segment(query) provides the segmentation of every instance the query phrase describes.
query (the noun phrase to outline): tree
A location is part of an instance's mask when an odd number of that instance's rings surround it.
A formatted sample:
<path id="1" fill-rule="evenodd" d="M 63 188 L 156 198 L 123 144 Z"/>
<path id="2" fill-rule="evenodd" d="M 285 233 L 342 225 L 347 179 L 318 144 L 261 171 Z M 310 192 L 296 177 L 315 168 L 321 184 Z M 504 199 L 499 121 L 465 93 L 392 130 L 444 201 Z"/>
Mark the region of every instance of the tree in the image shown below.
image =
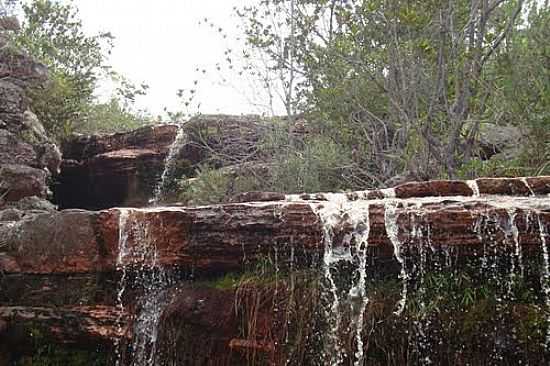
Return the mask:
<path id="1" fill-rule="evenodd" d="M 84 132 L 110 131 L 134 125 L 139 125 L 146 122 L 144 115 L 134 119 L 133 124 L 128 121 L 132 114 L 128 104 L 134 101 L 137 95 L 143 95 L 148 87 L 144 84 L 137 86 L 113 71 L 107 63 L 107 57 L 113 46 L 112 42 L 114 38 L 108 31 L 90 36 L 84 32 L 83 25 L 77 10 L 72 3 L 61 3 L 50 0 L 34 0 L 23 5 L 24 18 L 21 31 L 16 34 L 13 40 L 15 44 L 49 67 L 50 82 L 44 87 L 35 87 L 30 94 L 32 103 L 31 108 L 37 115 L 48 131 L 61 138 L 66 136 L 77 128 Z M 118 85 L 114 99 L 106 103 L 97 103 L 94 96 L 99 80 L 109 77 Z M 98 115 L 105 115 L 107 110 L 118 115 L 111 115 L 110 122 L 124 121 L 120 127 L 115 124 L 108 126 L 95 120 Z"/>
<path id="2" fill-rule="evenodd" d="M 271 58 L 274 70 L 289 70 L 298 76 L 294 94 L 298 99 L 295 103 L 312 118 L 320 121 L 318 128 L 332 136 L 338 143 L 353 147 L 360 158 L 356 159 L 358 177 L 366 177 L 376 186 L 394 175 L 405 173 L 419 179 L 431 177 L 456 177 L 462 165 L 475 155 L 477 135 L 481 124 L 496 117 L 489 103 L 497 91 L 494 65 L 509 45 L 510 38 L 521 29 L 521 15 L 527 0 L 435 0 L 423 2 L 367 0 L 296 0 L 293 18 L 289 18 L 292 2 L 280 0 L 261 0 L 257 5 L 243 8 L 239 12 L 246 25 L 245 32 L 250 46 L 263 52 Z M 293 23 L 297 25 L 296 37 L 289 43 L 281 30 Z M 292 64 L 281 50 L 281 44 L 292 44 L 294 58 Z"/>

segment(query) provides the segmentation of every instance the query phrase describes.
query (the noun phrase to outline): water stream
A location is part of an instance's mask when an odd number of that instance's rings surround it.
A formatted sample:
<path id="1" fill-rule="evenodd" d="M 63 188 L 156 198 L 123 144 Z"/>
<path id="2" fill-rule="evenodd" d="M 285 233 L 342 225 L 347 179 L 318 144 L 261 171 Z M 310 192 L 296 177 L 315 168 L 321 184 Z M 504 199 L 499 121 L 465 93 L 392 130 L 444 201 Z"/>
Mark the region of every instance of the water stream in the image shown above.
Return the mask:
<path id="1" fill-rule="evenodd" d="M 373 205 L 384 206 L 384 225 L 389 240 L 393 248 L 394 259 L 399 265 L 399 279 L 401 283 L 401 296 L 395 306 L 394 315 L 400 317 L 406 309 L 410 283 L 414 283 L 415 294 L 421 314 L 429 314 L 426 306 L 425 277 L 429 267 L 433 269 L 440 268 L 442 275 L 453 272 L 458 259 L 454 253 L 455 249 L 442 245 L 434 247 L 430 237 L 430 227 L 423 219 L 425 204 L 447 201 L 456 201 L 458 205 L 479 202 L 480 193 L 476 182 L 471 180 L 468 184 L 474 195 L 465 197 L 434 197 L 401 199 L 395 198 L 395 190 L 383 190 L 384 199 L 375 200 L 356 199 L 352 201 L 344 194 L 319 194 L 314 197 L 320 200 L 310 204 L 322 223 L 324 238 L 323 272 L 325 287 L 325 315 L 328 325 L 324 343 L 323 360 L 330 365 L 341 365 L 350 360 L 349 348 L 344 347 L 344 334 L 354 334 L 353 364 L 358 366 L 364 363 L 364 334 L 363 324 L 367 307 L 369 303 L 367 266 L 370 226 L 369 210 Z M 482 210 L 475 220 L 472 229 L 483 244 L 480 275 L 496 285 L 496 323 L 491 331 L 496 339 L 489 358 L 498 363 L 503 362 L 506 351 L 505 341 L 500 339 L 507 320 L 504 314 L 505 302 L 513 299 L 513 284 L 524 278 L 525 264 L 519 238 L 519 219 L 525 217 L 526 223 L 530 220 L 525 212 L 532 212 L 548 204 L 548 199 L 542 198 L 536 202 L 521 198 L 510 200 L 505 197 L 484 195 L 487 213 Z M 414 323 L 413 331 L 409 336 L 409 342 L 422 364 L 433 364 L 431 357 L 431 346 L 445 340 L 437 335 L 432 328 L 430 317 L 421 315 Z M 550 309 L 550 260 L 546 243 L 547 229 L 539 219 L 538 228 L 542 247 L 543 263 L 541 282 L 546 307 Z M 409 262 L 409 254 L 404 252 L 405 238 L 415 243 L 417 257 Z M 352 229 L 336 243 L 337 234 L 344 225 Z M 443 254 L 445 271 L 434 259 L 439 253 Z M 341 283 L 350 267 L 352 272 L 350 283 Z M 408 229 L 401 225 L 403 213 L 408 213 Z M 343 315 L 349 305 L 351 317 L 345 325 Z M 547 342 L 550 346 L 550 317 L 548 321 Z M 503 210 L 506 216 L 496 215 L 494 209 Z M 299 197 L 292 196 L 287 200 L 298 201 Z M 513 338 L 516 330 L 508 329 Z M 531 192 L 531 188 L 524 182 Z"/>
<path id="2" fill-rule="evenodd" d="M 125 330 L 132 335 L 129 355 L 126 351 L 127 345 L 117 342 L 115 349 L 117 366 L 127 365 L 138 366 L 156 366 L 157 341 L 160 317 L 165 304 L 169 302 L 168 295 L 165 290 L 172 284 L 173 279 L 170 272 L 161 266 L 158 260 L 158 253 L 155 239 L 150 235 L 148 222 L 140 217 L 138 210 L 126 209 L 119 209 L 119 244 L 117 262 L 117 269 L 120 273 L 120 277 L 117 295 L 117 306 L 119 313 L 118 326 L 120 333 L 123 333 L 123 324 L 131 325 L 132 329 Z M 127 297 L 135 304 L 136 315 L 132 322 L 128 323 L 131 319 L 123 319 L 126 308 Z M 125 360 L 127 354 L 130 360 Z"/>
<path id="3" fill-rule="evenodd" d="M 174 174 L 177 166 L 177 159 L 181 150 L 189 140 L 183 124 L 178 127 L 178 130 L 176 136 L 173 142 L 170 146 L 169 150 L 164 162 L 164 168 L 160 178 L 153 192 L 153 197 L 150 199 L 149 203 L 154 205 L 159 203 L 163 198 L 166 193 L 167 187 L 174 178 Z"/>

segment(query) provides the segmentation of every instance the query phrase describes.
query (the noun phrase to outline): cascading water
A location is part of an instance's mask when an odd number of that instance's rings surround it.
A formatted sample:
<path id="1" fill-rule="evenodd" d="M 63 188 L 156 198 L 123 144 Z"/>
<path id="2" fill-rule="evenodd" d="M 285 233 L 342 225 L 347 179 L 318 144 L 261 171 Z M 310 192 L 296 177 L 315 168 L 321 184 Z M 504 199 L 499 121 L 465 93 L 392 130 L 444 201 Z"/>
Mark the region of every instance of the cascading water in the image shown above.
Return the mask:
<path id="1" fill-rule="evenodd" d="M 157 204 L 163 197 L 168 185 L 173 178 L 176 169 L 177 157 L 181 150 L 188 140 L 188 136 L 182 123 L 179 127 L 175 138 L 169 149 L 164 162 L 164 168 L 160 179 L 153 192 L 153 197 L 148 201 L 152 204 Z"/>
<path id="2" fill-rule="evenodd" d="M 392 321 L 405 322 L 411 318 L 410 328 L 404 329 L 410 352 L 419 364 L 435 364 L 446 340 L 445 330 L 436 330 L 441 320 L 433 310 L 433 282 L 429 285 L 430 276 L 449 281 L 452 287 L 459 258 L 454 247 L 431 242 L 430 221 L 435 217 L 430 210 L 434 203 L 455 202 L 459 208 L 472 204 L 479 208 L 474 213 L 472 230 L 483 245 L 482 260 L 475 255 L 475 281 L 487 281 L 495 290 L 494 321 L 490 328 L 484 329 L 483 340 L 491 342 L 486 356 L 495 364 L 503 363 L 508 351 L 506 347 L 511 341 L 502 335 L 507 326 L 506 303 L 515 300 L 513 284 L 524 280 L 524 272 L 529 271 L 532 277 L 533 269 L 526 269 L 528 257 L 522 250 L 520 239 L 529 224 L 538 231 L 542 248 L 542 261 L 540 281 L 546 308 L 550 308 L 550 263 L 547 244 L 548 229 L 540 219 L 529 218 L 527 212 L 536 212 L 534 204 L 523 207 L 518 198 L 511 204 L 504 198 L 485 196 L 488 200 L 479 201 L 479 190 L 475 181 L 471 181 L 472 197 L 434 197 L 399 199 L 393 189 L 382 190 L 384 198 L 368 200 L 368 191 L 358 197 L 344 194 L 317 194 L 310 204 L 322 225 L 324 250 L 322 258 L 322 300 L 324 312 L 321 364 L 359 366 L 368 363 L 372 329 L 366 331 L 372 316 L 374 282 L 379 280 L 373 275 L 375 257 L 369 258 L 369 242 L 379 245 L 379 236 L 370 238 L 373 224 L 378 233 L 382 224 L 387 236 L 386 245 L 393 247 L 392 282 L 397 285 L 391 298 L 393 307 Z M 150 227 L 143 219 L 148 210 L 120 209 L 119 254 L 116 265 L 121 275 L 120 287 L 117 297 L 120 309 L 124 310 L 124 299 L 138 288 L 143 295 L 138 303 L 138 312 L 133 324 L 132 356 L 129 364 L 137 366 L 158 364 L 156 341 L 161 310 L 167 301 L 165 289 L 170 283 L 170 276 L 159 268 L 155 242 L 149 233 Z M 383 222 L 371 222 L 371 209 L 379 215 L 383 211 Z M 546 343 L 550 345 L 550 318 L 547 318 Z M 398 265 L 399 281 L 395 282 L 394 264 Z M 520 330 L 513 328 L 508 330 L 513 339 Z M 120 359 L 125 352 L 118 346 L 116 356 Z M 289 196 L 288 201 L 300 201 L 300 196 Z M 458 301 L 474 301 L 462 294 Z M 435 281 L 436 288 L 445 286 Z M 461 312 L 465 305 L 457 307 Z M 418 311 L 411 317 L 410 311 Z M 458 274 L 455 281 L 462 280 Z M 544 199 L 535 197 L 530 200 Z"/>
<path id="3" fill-rule="evenodd" d="M 330 295 L 329 306 L 325 312 L 326 318 L 329 324 L 327 343 L 325 346 L 323 358 L 330 361 L 330 365 L 340 365 L 343 360 L 340 347 L 340 338 L 338 334 L 340 327 L 341 318 L 340 305 L 340 300 L 337 287 L 332 272 L 335 265 L 342 261 L 351 261 L 352 258 L 348 248 L 334 248 L 333 243 L 334 229 L 339 222 L 343 208 L 344 200 L 339 196 L 340 200 L 335 200 L 319 208 L 312 204 L 312 209 L 317 212 L 323 227 L 324 254 L 323 255 L 323 270 L 324 278 L 327 284 Z"/>
<path id="4" fill-rule="evenodd" d="M 547 309 L 550 309 L 550 264 L 549 253 L 547 245 L 546 237 L 548 236 L 548 230 L 543 223 L 539 215 L 537 218 L 542 252 L 543 256 L 541 282 L 541 286 L 543 291 L 545 302 Z M 550 315 L 548 315 L 546 320 L 547 324 L 546 341 L 546 348 L 550 347 Z"/>
<path id="5" fill-rule="evenodd" d="M 480 192 L 478 184 L 476 180 L 470 180 L 466 181 L 467 184 L 472 191 L 472 196 L 476 197 L 480 197 Z"/>
<path id="6" fill-rule="evenodd" d="M 376 206 L 384 208 L 384 227 L 394 251 L 394 258 L 399 265 L 399 278 L 401 282 L 401 296 L 395 305 L 394 316 L 401 317 L 408 309 L 408 295 L 411 290 L 415 302 L 412 306 L 419 311 L 407 339 L 420 364 L 433 364 L 433 347 L 440 347 L 446 340 L 444 335 L 433 329 L 440 320 L 430 315 L 433 311 L 429 304 L 432 300 L 426 289 L 426 278 L 430 269 L 435 269 L 438 277 L 453 276 L 453 269 L 460 261 L 453 248 L 432 243 L 430 237 L 430 225 L 424 218 L 424 206 L 442 201 L 454 201 L 458 204 L 479 203 L 480 192 L 476 182 L 471 180 L 468 184 L 472 191 L 472 196 L 433 197 L 401 199 L 397 198 L 394 190 L 383 190 L 383 199 L 367 200 L 368 192 L 353 197 L 353 202 L 346 194 L 317 194 L 311 205 L 323 226 L 324 241 L 323 272 L 325 287 L 325 315 L 328 328 L 325 332 L 323 355 L 323 364 L 340 365 L 350 362 L 357 366 L 362 365 L 365 359 L 365 335 L 363 329 L 366 310 L 370 301 L 368 293 L 367 251 L 371 226 L 369 215 L 370 208 Z M 513 285 L 523 281 L 525 269 L 524 257 L 519 239 L 519 226 L 525 216 L 526 224 L 529 220 L 525 212 L 531 212 L 536 205 L 528 205 L 526 201 L 525 211 L 520 201 L 508 202 L 505 197 L 486 196 L 487 213 L 498 209 L 505 214 L 484 214 L 482 209 L 472 228 L 483 245 L 481 271 L 476 274 L 477 281 L 488 281 L 489 286 L 494 286 L 495 311 L 493 327 L 485 336 L 494 338 L 494 345 L 487 357 L 495 363 L 502 363 L 506 356 L 509 339 L 502 336 L 507 326 L 507 302 L 515 301 Z M 547 229 L 539 222 L 544 267 L 541 274 L 541 281 L 546 307 L 550 308 L 550 262 L 546 243 Z M 407 239 L 415 243 L 416 254 L 404 251 Z M 354 352 L 350 353 L 349 345 L 345 345 L 345 334 L 354 338 Z M 337 239 L 342 226 L 351 228 L 350 233 Z M 467 304 L 474 301 L 467 292 L 463 301 Z M 352 273 L 350 283 L 342 283 L 344 276 L 350 277 L 350 267 Z M 300 201 L 300 196 L 290 196 L 288 201 Z M 517 331 L 512 328 L 507 330 L 513 339 Z M 402 213 L 408 213 L 408 225 L 401 225 L 406 221 Z M 436 258 L 441 255 L 443 259 L 443 269 Z M 550 318 L 546 341 L 550 341 Z M 349 318 L 343 317 L 349 303 Z M 418 255 L 413 260 L 410 255 Z"/>
<path id="7" fill-rule="evenodd" d="M 402 254 L 402 245 L 398 235 L 399 227 L 397 221 L 397 217 L 396 213 L 397 207 L 397 203 L 392 201 L 387 201 L 385 204 L 385 224 L 386 232 L 394 248 L 394 256 L 399 263 L 401 268 L 399 277 L 402 281 L 402 289 L 401 298 L 397 306 L 395 313 L 396 315 L 400 315 L 403 311 L 405 307 L 407 298 L 407 287 L 408 275 L 406 269 L 405 260 Z"/>
<path id="8" fill-rule="evenodd" d="M 134 294 L 134 292 L 139 294 L 136 306 L 137 314 L 132 324 L 132 331 L 127 330 L 132 336 L 130 359 L 126 360 L 125 345 L 119 340 L 115 343 L 116 355 L 116 365 L 151 366 L 156 365 L 158 328 L 163 305 L 168 301 L 168 296 L 164 290 L 172 283 L 172 275 L 158 264 L 158 254 L 155 241 L 149 234 L 149 225 L 135 213 L 139 210 L 119 209 L 119 244 L 117 262 L 117 269 L 121 275 L 117 295 L 117 305 L 120 314 L 118 320 L 119 334 L 123 333 L 122 325 L 124 321 L 123 317 L 126 309 L 125 304 L 126 297 Z M 128 327 L 129 319 L 125 319 Z"/>

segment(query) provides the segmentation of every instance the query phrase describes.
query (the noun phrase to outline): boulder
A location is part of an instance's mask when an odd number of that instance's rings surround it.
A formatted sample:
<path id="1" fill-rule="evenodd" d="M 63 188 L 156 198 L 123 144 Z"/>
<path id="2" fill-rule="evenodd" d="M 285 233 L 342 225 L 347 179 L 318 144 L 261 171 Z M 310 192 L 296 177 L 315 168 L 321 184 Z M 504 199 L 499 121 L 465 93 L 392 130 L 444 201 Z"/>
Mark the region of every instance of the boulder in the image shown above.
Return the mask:
<path id="1" fill-rule="evenodd" d="M 519 142 L 523 139 L 524 135 L 520 128 L 512 125 L 499 125 L 490 123 L 486 123 L 481 126 L 479 134 L 479 139 L 480 157 L 484 160 L 497 158 L 505 160 L 509 160 L 518 157 L 521 150 L 522 144 Z"/>
<path id="2" fill-rule="evenodd" d="M 36 166 L 37 163 L 35 151 L 31 145 L 23 141 L 14 134 L 9 131 L 4 129 L 0 129 L 0 158 L 1 164 L 14 164 L 32 166 Z"/>
<path id="3" fill-rule="evenodd" d="M 26 165 L 8 164 L 0 164 L 0 198 L 5 202 L 17 201 L 28 196 L 36 196 L 42 198 L 47 198 L 47 189 L 46 180 L 49 174 L 44 170 L 31 167 Z"/>

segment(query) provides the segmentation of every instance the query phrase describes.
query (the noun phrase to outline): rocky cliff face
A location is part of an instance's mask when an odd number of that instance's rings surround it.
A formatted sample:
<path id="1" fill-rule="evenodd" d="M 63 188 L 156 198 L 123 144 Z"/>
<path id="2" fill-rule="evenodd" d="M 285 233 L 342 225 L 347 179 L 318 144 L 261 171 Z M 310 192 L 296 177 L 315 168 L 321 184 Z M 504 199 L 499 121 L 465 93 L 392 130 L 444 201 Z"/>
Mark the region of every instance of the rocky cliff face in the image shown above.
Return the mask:
<path id="1" fill-rule="evenodd" d="M 148 204 L 161 180 L 161 175 L 165 167 L 165 159 L 178 133 L 178 125 L 160 125 L 143 128 L 126 133 L 120 133 L 108 135 L 75 136 L 62 146 L 63 158 L 60 175 L 56 187 L 56 202 L 63 208 L 105 209 L 110 207 L 125 206 L 140 207 Z M 268 128 L 259 117 L 249 116 L 207 115 L 194 118 L 182 125 L 180 146 L 174 153 L 174 164 L 170 167 L 162 190 L 169 191 L 173 188 L 173 178 L 194 177 L 200 164 L 207 163 L 213 166 L 220 167 L 230 163 L 232 157 L 238 163 L 244 155 L 254 160 L 256 152 L 256 145 L 264 135 Z M 220 161 L 216 156 L 227 156 L 229 161 Z"/>
<path id="2" fill-rule="evenodd" d="M 491 251 L 505 257 L 508 251 L 521 250 L 523 260 L 539 256 L 548 248 L 550 223 L 550 177 L 506 179 L 480 179 L 476 181 L 435 181 L 404 184 L 393 189 L 333 194 L 278 195 L 258 193 L 240 196 L 238 203 L 191 208 L 171 207 L 94 211 L 72 210 L 32 215 L 0 226 L 0 319 L 5 335 L 22 328 L 21 339 L 27 338 L 29 329 L 40 330 L 50 341 L 80 345 L 93 344 L 109 347 L 126 341 L 137 354 L 141 343 L 150 345 L 142 349 L 141 357 L 147 358 L 151 342 L 163 339 L 161 347 L 168 347 L 171 341 L 188 346 L 194 344 L 222 364 L 242 364 L 252 354 L 263 355 L 277 364 L 277 344 L 286 336 L 273 327 L 276 322 L 285 323 L 268 305 L 281 301 L 280 306 L 293 306 L 283 287 L 235 292 L 233 288 L 202 287 L 199 282 L 252 268 L 263 262 L 276 260 L 277 271 L 311 269 L 323 264 L 348 260 L 345 253 L 358 253 L 350 237 L 366 230 L 375 273 L 399 272 L 400 263 L 396 258 L 396 251 L 412 265 L 421 261 L 423 248 L 429 245 L 430 258 L 452 254 L 452 258 L 475 257 L 487 251 L 487 240 L 491 241 Z M 266 297 L 256 309 L 254 334 L 243 335 L 241 311 L 260 300 L 254 297 L 259 293 Z M 176 358 L 182 362 L 200 359 L 200 354 L 179 353 Z M 140 328 L 159 329 L 154 338 L 138 341 L 148 332 L 140 332 Z M 330 241 L 331 259 L 327 262 L 327 237 Z M 243 307 L 234 308 L 235 298 L 243 302 Z M 303 312 L 312 311 L 300 303 Z"/>
<path id="3" fill-rule="evenodd" d="M 164 167 L 164 161 L 170 147 L 176 135 L 177 125 L 162 125 L 160 126 L 144 127 L 133 132 L 108 135 L 88 136 L 76 136 L 64 144 L 62 148 L 64 159 L 61 166 L 61 172 L 55 187 L 55 194 L 56 202 L 63 208 L 76 208 L 99 209 L 118 206 L 142 206 L 147 204 L 148 200 L 152 197 L 154 189 Z"/>
<path id="4" fill-rule="evenodd" d="M 29 101 L 26 95 L 26 89 L 32 84 L 44 82 L 47 76 L 46 69 L 43 65 L 35 62 L 27 56 L 5 47 L 0 52 L 0 207 L 18 201 L 23 198 L 34 196 L 44 199 L 48 196 L 48 180 L 58 172 L 61 159 L 61 155 L 53 140 L 48 137 L 43 127 L 36 117 L 29 109 Z"/>

